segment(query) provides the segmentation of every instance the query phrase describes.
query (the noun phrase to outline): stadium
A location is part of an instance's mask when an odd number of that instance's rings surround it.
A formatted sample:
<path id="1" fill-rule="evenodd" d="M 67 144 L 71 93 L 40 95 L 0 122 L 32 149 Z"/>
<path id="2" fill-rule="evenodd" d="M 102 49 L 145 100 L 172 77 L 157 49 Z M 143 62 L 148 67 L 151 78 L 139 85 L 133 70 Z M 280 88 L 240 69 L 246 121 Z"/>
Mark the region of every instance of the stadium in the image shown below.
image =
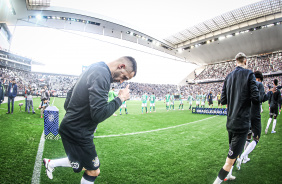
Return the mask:
<path id="1" fill-rule="evenodd" d="M 242 52 L 246 61 L 245 68 L 254 73 L 261 71 L 263 78 L 262 84 L 266 94 L 274 94 L 273 89 L 281 95 L 282 75 L 282 0 L 244 1 L 203 1 L 195 2 L 178 0 L 174 1 L 108 1 L 96 2 L 88 0 L 0 0 L 0 141 L 1 145 L 0 154 L 1 171 L 0 183 L 30 183 L 34 184 L 63 183 L 83 183 L 84 171 L 76 173 L 74 162 L 56 167 L 51 178 L 46 171 L 46 163 L 41 161 L 45 158 L 52 159 L 67 158 L 66 148 L 58 130 L 70 107 L 66 106 L 74 88 L 81 83 L 84 75 L 101 61 L 109 63 L 123 56 L 131 56 L 137 61 L 137 68 L 132 76 L 124 78 L 107 85 L 107 101 L 111 95 L 116 103 L 129 85 L 130 99 L 120 100 L 113 114 L 99 122 L 92 139 L 97 153 L 100 172 L 94 184 L 131 184 L 135 183 L 158 184 L 184 184 L 213 183 L 219 174 L 219 169 L 224 165 L 229 149 L 228 134 L 226 125 L 228 105 L 220 103 L 227 76 L 238 67 L 237 54 Z M 249 159 L 238 168 L 234 165 L 233 174 L 236 178 L 225 180 L 221 183 L 275 184 L 282 183 L 281 134 L 281 97 L 280 97 L 276 121 L 270 124 L 272 116 L 270 99 L 262 103 L 260 108 L 261 124 L 260 140 L 256 147 L 247 155 Z M 78 93 L 78 101 L 89 100 L 89 96 Z M 96 156 L 92 163 L 97 166 Z M 245 152 L 250 143 L 246 143 Z M 101 115 L 105 118 L 106 110 Z M 114 103 L 108 100 L 107 105 Z"/>

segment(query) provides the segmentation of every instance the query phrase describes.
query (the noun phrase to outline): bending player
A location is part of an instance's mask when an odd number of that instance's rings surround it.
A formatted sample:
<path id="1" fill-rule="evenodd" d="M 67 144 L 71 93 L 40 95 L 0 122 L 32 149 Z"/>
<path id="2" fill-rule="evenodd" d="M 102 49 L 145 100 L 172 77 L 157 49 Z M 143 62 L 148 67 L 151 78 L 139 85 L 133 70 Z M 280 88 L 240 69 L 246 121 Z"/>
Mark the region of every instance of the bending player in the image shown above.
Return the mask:
<path id="1" fill-rule="evenodd" d="M 107 100 L 111 83 L 116 82 L 122 83 L 125 81 L 129 80 L 136 75 L 137 69 L 137 64 L 134 58 L 125 56 L 109 63 L 100 62 L 90 65 L 80 76 L 77 82 L 67 94 L 67 97 L 64 105 L 66 113 L 60 125 L 59 132 L 67 157 L 53 160 L 47 159 L 43 159 L 43 162 L 46 169 L 46 173 L 49 178 L 53 179 L 54 167 L 72 167 L 74 172 L 78 173 L 85 170 L 80 183 L 83 184 L 94 184 L 95 180 L 100 173 L 100 163 L 93 140 L 94 136 L 94 131 L 98 124 L 108 118 L 121 106 L 122 102 L 130 98 L 129 85 L 124 89 L 119 90 L 118 97 L 109 102 Z M 66 183 L 74 183 L 74 181 L 70 181 Z"/>
<path id="2" fill-rule="evenodd" d="M 266 133 L 267 135 L 268 129 L 272 121 L 272 117 L 273 118 L 273 122 L 272 129 L 271 133 L 276 133 L 275 129 L 277 120 L 278 112 L 278 105 L 281 100 L 281 94 L 280 90 L 277 90 L 275 93 L 271 94 L 270 99 L 269 97 L 270 107 L 270 117 L 267 124 L 265 131 L 265 135 Z M 273 84 L 274 84 L 274 88 L 276 89 L 278 84 L 278 80 L 276 79 L 274 79 Z"/>
<path id="3" fill-rule="evenodd" d="M 155 107 L 155 99 L 156 99 L 153 91 L 152 94 L 150 97 L 150 112 L 151 114 L 151 109 L 153 106 L 153 111 L 156 112 Z"/>

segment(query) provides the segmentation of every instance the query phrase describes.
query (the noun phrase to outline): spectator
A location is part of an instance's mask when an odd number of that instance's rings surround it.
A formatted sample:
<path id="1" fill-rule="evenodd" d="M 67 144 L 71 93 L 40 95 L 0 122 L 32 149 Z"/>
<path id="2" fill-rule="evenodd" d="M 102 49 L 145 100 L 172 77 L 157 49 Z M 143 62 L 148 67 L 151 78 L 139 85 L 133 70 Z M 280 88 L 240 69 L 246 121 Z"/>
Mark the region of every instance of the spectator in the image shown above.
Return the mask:
<path id="1" fill-rule="evenodd" d="M 9 84 L 8 91 L 8 112 L 5 114 L 10 114 L 10 113 L 13 114 L 14 106 L 14 99 L 17 95 L 17 87 L 16 80 L 14 79 L 12 79 Z M 11 111 L 10 110 L 10 103 L 12 103 L 12 107 Z"/>

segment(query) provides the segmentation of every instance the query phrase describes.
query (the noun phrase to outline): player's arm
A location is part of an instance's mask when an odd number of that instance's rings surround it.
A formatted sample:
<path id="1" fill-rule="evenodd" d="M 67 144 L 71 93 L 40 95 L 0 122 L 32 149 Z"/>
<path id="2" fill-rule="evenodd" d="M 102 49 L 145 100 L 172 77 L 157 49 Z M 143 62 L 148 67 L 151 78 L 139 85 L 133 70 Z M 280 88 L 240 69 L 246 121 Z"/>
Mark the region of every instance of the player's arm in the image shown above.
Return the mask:
<path id="1" fill-rule="evenodd" d="M 67 92 L 67 96 L 64 104 L 64 109 L 67 110 L 68 105 L 70 101 L 71 96 L 75 85 Z"/>
<path id="2" fill-rule="evenodd" d="M 109 84 L 110 82 L 107 77 L 108 73 L 102 70 L 97 73 L 97 71 L 92 73 L 87 79 L 87 85 L 89 93 L 89 97 L 90 107 L 91 117 L 94 122 L 98 123 L 103 121 L 109 117 L 121 106 L 122 102 L 120 98 L 118 97 L 113 100 L 109 102 L 108 103 L 108 98 Z"/>
<path id="3" fill-rule="evenodd" d="M 259 92 L 258 88 L 256 84 L 256 79 L 254 74 L 252 72 L 249 77 L 249 82 L 248 80 L 249 84 L 251 93 L 250 92 L 251 96 L 251 99 L 252 103 L 258 105 L 259 103 Z"/>
<path id="4" fill-rule="evenodd" d="M 222 90 L 221 97 L 221 103 L 222 105 L 226 105 L 227 103 L 226 88 L 226 79 L 225 79 Z"/>

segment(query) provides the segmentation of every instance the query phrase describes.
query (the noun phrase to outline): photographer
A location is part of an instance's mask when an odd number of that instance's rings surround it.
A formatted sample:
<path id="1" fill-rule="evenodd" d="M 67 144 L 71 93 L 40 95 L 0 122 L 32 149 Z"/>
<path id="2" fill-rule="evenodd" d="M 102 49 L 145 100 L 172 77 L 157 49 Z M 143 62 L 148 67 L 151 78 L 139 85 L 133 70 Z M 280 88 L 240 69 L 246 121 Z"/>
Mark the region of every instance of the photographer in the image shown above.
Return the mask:
<path id="1" fill-rule="evenodd" d="M 47 98 L 43 98 L 42 101 L 42 103 L 39 107 L 40 110 L 41 108 L 41 118 L 43 118 L 43 114 L 45 109 L 49 106 L 49 100 L 48 102 Z"/>

